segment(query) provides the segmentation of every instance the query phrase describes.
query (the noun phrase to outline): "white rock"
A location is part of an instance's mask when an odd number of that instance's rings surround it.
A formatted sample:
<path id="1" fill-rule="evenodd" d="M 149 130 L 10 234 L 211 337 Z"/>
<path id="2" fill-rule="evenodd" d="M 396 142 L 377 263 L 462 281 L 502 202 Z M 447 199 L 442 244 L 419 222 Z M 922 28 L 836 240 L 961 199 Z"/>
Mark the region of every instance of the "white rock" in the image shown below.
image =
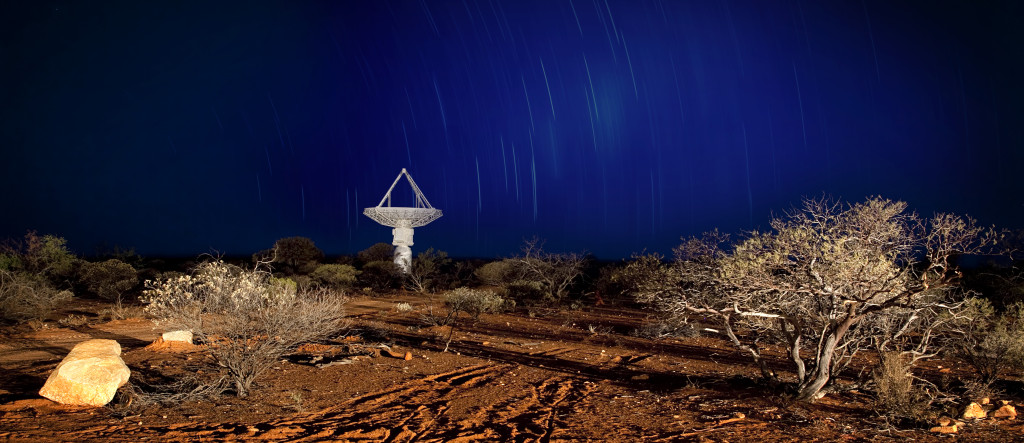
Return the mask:
<path id="1" fill-rule="evenodd" d="M 127 382 L 131 372 L 120 357 L 121 347 L 115 340 L 94 339 L 83 342 L 75 346 L 50 375 L 39 394 L 44 397 L 59 403 L 72 405 L 103 406 L 112 400 L 118 388 Z"/>
<path id="2" fill-rule="evenodd" d="M 185 342 L 193 345 L 193 334 L 191 331 L 183 330 L 164 332 L 162 336 L 163 341 L 167 342 L 174 341 Z"/>

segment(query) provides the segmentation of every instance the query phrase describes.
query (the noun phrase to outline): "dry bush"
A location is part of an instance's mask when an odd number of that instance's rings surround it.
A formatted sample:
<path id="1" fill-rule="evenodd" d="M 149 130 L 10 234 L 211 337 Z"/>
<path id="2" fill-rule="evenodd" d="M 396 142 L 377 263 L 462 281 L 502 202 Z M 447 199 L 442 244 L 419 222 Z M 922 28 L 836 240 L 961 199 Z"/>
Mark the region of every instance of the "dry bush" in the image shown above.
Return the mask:
<path id="1" fill-rule="evenodd" d="M 1022 368 L 1024 361 L 1024 302 L 1013 303 L 1001 312 L 997 312 L 988 300 L 979 298 L 970 298 L 964 304 L 963 308 L 951 323 L 952 337 L 949 347 L 953 354 L 965 360 L 977 370 L 981 385 L 988 385 L 995 381 L 1001 373 L 1013 367 Z"/>
<path id="2" fill-rule="evenodd" d="M 1004 396 L 1005 392 L 997 387 L 993 381 L 985 381 L 980 378 L 965 380 L 961 386 L 962 398 L 971 401 L 980 401 L 985 398 L 998 398 Z"/>
<path id="3" fill-rule="evenodd" d="M 200 341 L 207 343 L 217 364 L 225 368 L 238 396 L 243 397 L 248 394 L 255 379 L 283 356 L 303 343 L 324 338 L 336 333 L 346 324 L 343 315 L 343 297 L 334 292 L 322 289 L 295 293 L 294 289 L 271 280 L 269 273 L 259 270 L 247 270 L 216 260 L 199 265 L 193 274 L 156 282 L 148 281 L 144 297 L 147 312 L 171 328 L 191 330 Z"/>
<path id="4" fill-rule="evenodd" d="M 552 304 L 559 303 L 565 300 L 570 290 L 583 275 L 587 259 L 586 254 L 573 252 L 565 253 L 553 253 L 543 250 L 543 242 L 537 238 L 533 238 L 524 242 L 521 256 L 513 258 L 518 264 L 518 272 L 523 275 L 518 279 L 529 282 L 538 283 L 545 294 L 542 301 Z"/>
<path id="5" fill-rule="evenodd" d="M 444 302 L 449 311 L 449 317 L 457 316 L 462 311 L 477 320 L 482 313 L 496 313 L 515 305 L 511 302 L 501 297 L 492 291 L 486 290 L 478 290 L 462 287 L 449 291 L 445 295 Z"/>
<path id="6" fill-rule="evenodd" d="M 688 240 L 676 249 L 675 261 L 666 264 L 659 255 L 641 256 L 627 267 L 625 279 L 633 284 L 637 298 L 673 316 L 705 318 L 741 351 L 751 356 L 765 378 L 778 381 L 778 374 L 761 355 L 761 345 L 774 342 L 785 346 L 796 380 L 797 400 L 812 401 L 822 396 L 833 377 L 849 364 L 858 352 L 879 344 L 921 358 L 935 352 L 929 348 L 938 319 L 948 318 L 964 299 L 956 259 L 964 255 L 993 253 L 1000 233 L 978 226 L 973 219 L 943 213 L 926 220 L 907 210 L 907 204 L 877 197 L 849 205 L 823 198 L 805 200 L 803 206 L 771 221 L 769 232 L 752 232 L 726 250 L 727 237 L 716 232 Z"/>
<path id="7" fill-rule="evenodd" d="M 72 292 L 65 290 L 55 290 L 45 279 L 24 273 L 19 273 L 0 270 L 0 318 L 9 321 L 19 322 L 33 320 L 42 320 L 47 317 L 60 305 L 73 297 Z"/>
<path id="8" fill-rule="evenodd" d="M 488 290 L 477 290 L 464 287 L 445 292 L 444 298 L 447 314 L 442 320 L 430 313 L 425 318 L 431 324 L 450 327 L 444 351 L 447 351 L 454 333 L 456 321 L 460 313 L 465 313 L 477 320 L 482 313 L 493 313 L 514 307 L 514 302 L 506 299 Z"/>
<path id="9" fill-rule="evenodd" d="M 923 390 L 915 384 L 915 379 L 911 372 L 913 365 L 912 358 L 902 353 L 893 351 L 880 354 L 881 362 L 872 374 L 876 389 L 876 404 L 877 412 L 896 418 L 905 418 L 915 420 L 922 420 L 930 402 Z"/>

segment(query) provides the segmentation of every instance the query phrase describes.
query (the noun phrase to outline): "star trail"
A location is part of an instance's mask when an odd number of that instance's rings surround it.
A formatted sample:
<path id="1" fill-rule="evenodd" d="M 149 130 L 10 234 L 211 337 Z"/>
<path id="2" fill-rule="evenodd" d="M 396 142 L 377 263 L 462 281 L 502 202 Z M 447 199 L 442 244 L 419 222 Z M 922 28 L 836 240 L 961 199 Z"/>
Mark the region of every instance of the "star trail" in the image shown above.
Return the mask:
<path id="1" fill-rule="evenodd" d="M 211 251 L 246 255 L 288 236 L 308 236 L 329 254 L 348 254 L 391 239 L 389 229 L 362 219 L 362 206 L 378 199 L 404 167 L 445 217 L 417 231 L 414 252 L 432 247 L 456 256 L 496 257 L 515 253 L 524 238 L 539 236 L 551 250 L 585 251 L 616 260 L 644 250 L 666 252 L 682 237 L 715 228 L 733 233 L 766 227 L 769 219 L 805 197 L 827 194 L 855 202 L 873 194 L 906 201 L 919 212 L 947 211 L 970 214 L 984 223 L 1019 229 L 1024 219 L 1024 158 L 1021 6 L 1012 1 L 814 1 L 419 0 L 320 2 L 6 2 L 0 8 L 7 24 L 0 49 L 5 78 L 0 119 L 2 207 L 0 235 L 16 238 L 29 229 L 65 236 L 74 251 L 86 254 L 117 244 L 150 255 L 192 255 Z M 412 191 L 396 188 L 395 204 L 412 204 Z"/>

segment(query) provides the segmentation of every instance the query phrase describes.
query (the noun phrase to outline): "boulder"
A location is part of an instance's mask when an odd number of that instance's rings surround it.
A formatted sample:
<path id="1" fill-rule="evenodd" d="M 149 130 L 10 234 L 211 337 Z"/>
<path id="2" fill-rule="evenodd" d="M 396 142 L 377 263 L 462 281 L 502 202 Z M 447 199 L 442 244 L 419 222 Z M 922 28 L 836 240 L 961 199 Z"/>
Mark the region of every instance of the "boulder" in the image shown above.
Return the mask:
<path id="1" fill-rule="evenodd" d="M 129 379 L 130 371 L 120 357 L 121 347 L 115 340 L 93 339 L 80 343 L 71 350 L 52 372 L 39 393 L 41 396 L 62 404 L 90 406 L 103 406 L 112 400 L 118 388 L 124 385 Z"/>
<path id="2" fill-rule="evenodd" d="M 966 407 L 964 412 L 962 418 L 967 419 L 984 419 L 987 415 L 987 413 L 981 405 L 976 402 L 972 402 Z"/>
<path id="3" fill-rule="evenodd" d="M 191 331 L 183 330 L 164 332 L 162 336 L 163 341 L 168 342 L 185 342 L 189 344 L 193 344 L 193 334 Z"/>

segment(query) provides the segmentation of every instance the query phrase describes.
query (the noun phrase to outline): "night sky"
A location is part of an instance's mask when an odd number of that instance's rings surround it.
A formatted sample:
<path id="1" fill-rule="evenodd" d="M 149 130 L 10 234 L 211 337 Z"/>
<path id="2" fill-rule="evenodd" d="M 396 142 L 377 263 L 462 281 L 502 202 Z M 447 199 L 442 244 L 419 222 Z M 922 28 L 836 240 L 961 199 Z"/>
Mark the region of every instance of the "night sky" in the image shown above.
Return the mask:
<path id="1" fill-rule="evenodd" d="M 249 254 L 287 236 L 307 236 L 329 254 L 352 253 L 391 238 L 390 230 L 362 215 L 362 208 L 376 205 L 401 169 L 406 167 L 443 218 L 416 230 L 414 254 L 433 246 L 455 256 L 497 257 L 516 252 L 523 239 L 537 235 L 554 251 L 586 251 L 615 260 L 643 250 L 666 252 L 682 237 L 715 228 L 734 233 L 757 228 L 804 197 L 826 194 L 854 202 L 874 194 L 905 201 L 918 212 L 952 211 L 1007 228 L 1024 228 L 1024 91 L 1024 7 L 1020 1 L 599 0 L 329 1 L 233 2 L 229 1 L 0 1 L 0 191 L 0 238 L 19 237 L 30 229 L 66 237 L 75 253 L 90 254 L 119 245 L 146 255 Z M 394 204 L 412 203 L 404 182 Z"/>

